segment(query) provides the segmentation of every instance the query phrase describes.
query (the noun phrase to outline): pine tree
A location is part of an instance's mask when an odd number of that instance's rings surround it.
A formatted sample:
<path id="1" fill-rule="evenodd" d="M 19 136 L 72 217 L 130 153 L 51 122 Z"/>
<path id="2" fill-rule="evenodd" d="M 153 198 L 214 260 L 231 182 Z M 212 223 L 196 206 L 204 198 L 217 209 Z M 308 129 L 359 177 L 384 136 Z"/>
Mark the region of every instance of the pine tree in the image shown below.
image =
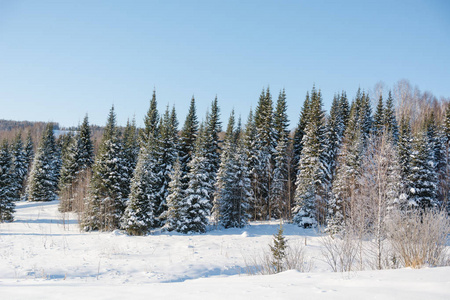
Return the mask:
<path id="1" fill-rule="evenodd" d="M 240 125 L 234 130 L 234 112 L 231 113 L 224 141 L 223 151 L 221 155 L 221 162 L 217 177 L 216 188 L 216 192 L 214 200 L 214 211 L 213 215 L 216 222 L 220 225 L 226 228 L 235 227 L 244 227 L 248 222 L 249 216 L 247 212 L 249 208 L 249 204 L 252 199 L 250 180 L 248 171 L 246 151 L 243 146 L 244 144 L 239 140 L 240 130 Z"/>
<path id="2" fill-rule="evenodd" d="M 125 187 L 123 193 L 124 195 L 128 195 L 130 192 L 130 183 L 133 176 L 134 171 L 136 167 L 139 151 L 138 131 L 135 122 L 134 117 L 131 123 L 128 119 L 123 135 L 123 151 L 122 153 L 126 171 L 123 175 L 125 182 Z M 148 137 L 147 141 L 149 142 L 152 139 Z"/>
<path id="3" fill-rule="evenodd" d="M 24 186 L 25 180 L 28 170 L 28 166 L 27 159 L 21 134 L 20 132 L 16 137 L 13 145 L 11 153 L 12 157 L 12 170 L 14 185 L 14 201 L 19 201 L 21 198 L 24 191 Z"/>
<path id="4" fill-rule="evenodd" d="M 158 127 L 159 117 L 157 109 L 156 92 L 154 89 L 153 93 L 152 98 L 150 102 L 150 106 L 146 116 L 145 115 L 144 122 L 144 127 L 140 132 L 140 138 L 141 146 L 146 146 L 151 135 L 155 137 L 158 133 L 159 128 Z"/>
<path id="5" fill-rule="evenodd" d="M 180 224 L 178 230 L 183 233 L 202 233 L 206 232 L 206 227 L 208 223 L 208 216 L 210 215 L 211 205 L 208 192 L 210 188 L 209 176 L 207 168 L 207 160 L 205 156 L 203 135 L 199 134 L 195 144 L 195 149 L 193 157 L 188 163 L 189 171 L 187 175 L 188 183 L 188 187 L 185 191 L 184 199 L 181 204 L 180 215 Z M 202 127 L 200 131 L 204 130 Z"/>
<path id="6" fill-rule="evenodd" d="M 402 185 L 404 193 L 409 190 L 410 183 L 409 183 L 408 179 L 411 169 L 411 148 L 412 138 L 410 124 L 408 117 L 402 116 L 400 127 L 400 131 L 398 145 L 398 149 L 399 161 L 401 169 Z"/>
<path id="7" fill-rule="evenodd" d="M 283 89 L 279 94 L 274 115 L 274 119 L 275 139 L 278 145 L 282 139 L 286 145 L 289 140 L 289 135 L 290 133 L 288 128 L 289 126 L 289 122 L 287 114 L 287 106 L 285 90 Z"/>
<path id="8" fill-rule="evenodd" d="M 158 196 L 154 194 L 160 192 L 154 188 L 158 187 L 158 183 L 161 179 L 158 174 L 154 172 L 154 169 L 157 164 L 157 161 L 152 153 L 156 144 L 148 140 L 147 147 L 141 149 L 135 171 L 131 183 L 131 190 L 124 213 L 121 224 L 121 228 L 127 231 L 128 234 L 133 235 L 145 235 L 154 224 L 155 222 L 153 213 L 154 209 L 153 207 L 156 196 Z"/>
<path id="9" fill-rule="evenodd" d="M 293 163 L 295 167 L 295 173 L 296 173 L 302 150 L 303 146 L 303 137 L 305 134 L 306 125 L 308 124 L 309 120 L 308 118 L 309 114 L 310 101 L 309 92 L 308 92 L 301 111 L 298 124 L 294 134 L 293 145 Z"/>
<path id="10" fill-rule="evenodd" d="M 60 205 L 59 209 L 62 212 L 72 211 L 72 203 L 73 197 L 72 190 L 72 186 L 78 174 L 79 170 L 77 139 L 71 135 L 66 135 L 69 137 L 68 144 L 63 148 L 62 155 L 62 164 L 58 186 L 59 191 Z"/>
<path id="11" fill-rule="evenodd" d="M 72 134 L 66 134 L 62 143 L 62 153 L 61 151 L 62 164 L 59 181 L 59 189 L 62 190 L 66 188 L 67 186 L 71 185 L 73 181 L 77 174 L 79 168 L 78 161 L 78 154 L 77 141 L 76 137 Z"/>
<path id="12" fill-rule="evenodd" d="M 345 129 L 348 124 L 348 121 L 350 116 L 350 112 L 348 100 L 345 91 L 342 91 L 339 101 L 339 109 L 340 113 L 343 123 L 342 134 L 344 133 Z"/>
<path id="13" fill-rule="evenodd" d="M 59 155 L 57 151 L 55 139 L 53 133 L 53 126 L 50 122 L 47 126 L 33 161 L 27 188 L 28 200 L 31 201 L 51 201 L 55 200 L 57 196 L 56 194 L 58 179 L 58 163 Z"/>
<path id="14" fill-rule="evenodd" d="M 79 129 L 78 133 L 74 136 L 70 134 L 65 135 L 65 141 L 61 151 L 62 164 L 58 186 L 59 191 L 60 205 L 59 209 L 63 212 L 72 210 L 73 198 L 78 191 L 76 186 L 84 175 L 91 167 L 93 163 L 93 147 L 88 120 L 88 116 L 86 115 Z"/>
<path id="15" fill-rule="evenodd" d="M 187 186 L 187 178 L 186 176 L 189 171 L 188 165 L 192 158 L 194 152 L 195 144 L 198 132 L 198 122 L 196 114 L 195 99 L 192 97 L 188 114 L 181 132 L 180 149 L 179 148 L 180 157 L 180 161 L 183 174 L 182 179 L 185 189 Z"/>
<path id="16" fill-rule="evenodd" d="M 157 207 L 155 207 L 155 217 L 157 217 L 159 221 L 163 221 L 164 217 L 162 215 L 167 211 L 168 207 L 166 200 L 170 192 L 169 189 L 170 183 L 172 179 L 171 176 L 175 163 L 178 158 L 178 122 L 176 116 L 176 112 L 174 106 L 171 113 L 169 113 L 169 108 L 167 107 L 160 126 L 160 139 L 159 148 L 159 161 L 158 163 L 160 167 L 161 176 L 161 181 L 160 192 L 158 198 L 159 199 L 156 203 Z"/>
<path id="17" fill-rule="evenodd" d="M 446 163 L 445 156 L 445 148 L 444 143 L 445 145 L 444 134 L 443 129 L 438 127 L 436 123 L 436 119 L 433 111 L 427 119 L 426 124 L 427 135 L 430 145 L 433 157 L 434 169 L 438 177 L 445 172 L 445 167 Z"/>
<path id="18" fill-rule="evenodd" d="M 281 136 L 277 146 L 274 160 L 275 160 L 273 175 L 273 179 L 271 187 L 271 197 L 270 202 L 272 203 L 272 207 L 273 217 L 278 218 L 282 217 L 287 214 L 283 211 L 287 205 L 286 201 L 289 201 L 287 192 L 288 184 L 288 171 L 289 173 L 288 164 L 288 145 L 286 139 L 282 136 Z"/>
<path id="19" fill-rule="evenodd" d="M 34 160 L 34 146 L 33 141 L 31 136 L 31 132 L 28 132 L 28 133 L 25 146 L 25 151 L 24 149 L 27 167 L 27 172 L 25 177 L 24 186 L 24 191 L 23 189 L 21 200 L 27 201 L 28 199 L 28 193 L 27 188 L 31 169 L 33 160 Z"/>
<path id="20" fill-rule="evenodd" d="M 295 200 L 295 206 L 293 210 L 295 223 L 306 228 L 315 226 L 323 220 L 317 220 L 324 205 L 325 198 L 329 188 L 325 181 L 328 168 L 326 164 L 325 147 L 325 138 L 324 115 L 322 109 L 322 101 L 320 91 L 318 93 L 314 87 L 311 94 L 310 115 L 309 121 L 303 140 L 303 148 L 299 164 L 299 170 L 296 183 Z"/>
<path id="21" fill-rule="evenodd" d="M 340 101 L 341 101 L 339 96 L 335 94 L 332 104 L 326 128 L 326 140 L 325 144 L 326 149 L 327 163 L 329 169 L 328 174 L 327 182 L 332 182 L 334 178 L 336 169 L 337 156 L 342 143 L 344 133 L 345 129 L 345 112 L 342 110 L 345 110 L 345 106 L 342 106 Z"/>
<path id="22" fill-rule="evenodd" d="M 89 195 L 85 204 L 85 210 L 82 223 L 82 228 L 87 231 L 96 230 L 113 230 L 118 228 L 120 219 L 123 214 L 125 206 L 125 200 L 129 194 L 126 194 L 128 179 L 126 176 L 127 171 L 123 156 L 123 147 L 119 132 L 116 123 L 116 117 L 113 106 L 110 111 L 100 147 L 94 163 Z"/>
<path id="23" fill-rule="evenodd" d="M 380 94 L 379 100 L 378 103 L 374 117 L 374 125 L 373 123 L 374 128 L 374 132 L 379 136 L 384 133 L 383 132 L 385 127 L 385 108 L 384 108 L 382 95 Z"/>
<path id="24" fill-rule="evenodd" d="M 343 139 L 341 148 L 337 158 L 337 162 L 336 173 L 332 185 L 332 196 L 329 198 L 327 220 L 326 219 L 327 226 L 326 231 L 332 233 L 339 232 L 343 227 L 347 219 L 351 212 L 351 206 L 352 200 L 357 193 L 359 188 L 358 181 L 360 174 L 360 168 L 361 162 L 364 152 L 365 142 L 360 115 L 361 96 L 359 90 L 356 98 L 352 105 L 350 115 Z"/>
<path id="25" fill-rule="evenodd" d="M 432 146 L 427 137 L 426 133 L 422 133 L 413 139 L 410 166 L 410 172 L 408 176 L 408 180 L 410 184 L 409 190 L 408 205 L 413 208 L 428 209 L 437 207 L 437 178 L 434 169 Z"/>
<path id="26" fill-rule="evenodd" d="M 364 91 L 359 102 L 357 99 L 357 103 L 361 104 L 356 108 L 359 112 L 358 126 L 361 130 L 362 136 L 364 143 L 365 144 L 369 138 L 372 130 L 372 122 L 373 124 L 371 113 L 370 99 L 368 94 L 365 94 Z"/>
<path id="27" fill-rule="evenodd" d="M 79 134 L 77 136 L 77 158 L 78 162 L 79 170 L 86 170 L 91 168 L 94 162 L 94 149 L 91 136 L 91 132 L 88 119 L 88 114 L 84 118 L 79 130 Z"/>
<path id="28" fill-rule="evenodd" d="M 33 141 L 31 136 L 31 132 L 29 132 L 27 138 L 25 148 L 25 154 L 27 159 L 28 167 L 29 169 L 30 167 L 34 157 L 34 148 Z"/>
<path id="29" fill-rule="evenodd" d="M 181 223 L 180 225 L 182 211 L 181 210 L 184 197 L 184 193 L 182 187 L 182 183 L 181 179 L 182 175 L 181 166 L 179 159 L 177 159 L 174 164 L 172 171 L 170 174 L 170 179 L 167 199 L 166 200 L 168 209 L 163 216 L 165 220 L 165 224 L 164 227 L 169 231 L 177 230 L 181 230 Z"/>
<path id="30" fill-rule="evenodd" d="M 12 160 L 11 155 L 9 150 L 9 146 L 6 140 L 4 140 L 1 146 L 0 151 L 0 223 L 5 222 L 12 222 L 14 218 L 13 215 L 15 211 L 14 194 L 14 188 L 15 190 L 14 181 L 14 177 L 12 171 Z"/>
<path id="31" fill-rule="evenodd" d="M 208 162 L 207 170 L 210 176 L 210 183 L 211 189 L 207 192 L 210 196 L 210 201 L 213 202 L 214 189 L 214 185 L 219 167 L 220 162 L 219 143 L 219 133 L 221 132 L 220 111 L 218 104 L 217 96 L 211 105 L 211 113 L 207 114 L 205 132 L 205 156 Z"/>
<path id="32" fill-rule="evenodd" d="M 387 98 L 384 114 L 384 123 L 385 127 L 392 136 L 394 142 L 397 143 L 399 138 L 399 132 L 398 123 L 395 116 L 394 99 L 393 99 L 391 91 L 389 91 L 388 100 Z"/>
<path id="33" fill-rule="evenodd" d="M 272 217 L 271 196 L 270 196 L 273 173 L 273 161 L 276 145 L 276 137 L 273 122 L 273 109 L 272 100 L 269 87 L 266 92 L 262 91 L 254 117 L 254 123 L 256 134 L 252 158 L 253 162 L 252 166 L 253 182 L 252 186 L 254 187 L 253 193 L 255 197 L 255 217 L 262 219 L 267 219 Z"/>
<path id="34" fill-rule="evenodd" d="M 274 268 L 276 273 L 278 273 L 284 271 L 284 261 L 286 257 L 287 253 L 286 254 L 287 248 L 287 241 L 284 235 L 283 234 L 283 228 L 281 224 L 276 235 L 274 233 L 273 240 L 273 245 L 274 246 L 270 245 L 270 249 L 272 254 L 272 265 Z"/>

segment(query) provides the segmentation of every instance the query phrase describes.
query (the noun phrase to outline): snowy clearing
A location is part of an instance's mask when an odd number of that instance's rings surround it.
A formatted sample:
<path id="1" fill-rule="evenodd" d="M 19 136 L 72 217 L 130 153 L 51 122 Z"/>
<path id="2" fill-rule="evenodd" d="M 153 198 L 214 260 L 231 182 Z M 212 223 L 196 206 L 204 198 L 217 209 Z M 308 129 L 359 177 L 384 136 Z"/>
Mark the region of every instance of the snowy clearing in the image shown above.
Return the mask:
<path id="1" fill-rule="evenodd" d="M 3 299 L 77 299 L 81 297 L 106 299 L 155 297 L 180 296 L 184 299 L 202 299 L 208 297 L 215 299 L 297 299 L 305 297 L 318 299 L 450 299 L 450 267 L 442 268 L 408 269 L 343 273 L 331 273 L 329 268 L 321 259 L 319 238 L 314 230 L 305 230 L 293 225 L 285 225 L 285 234 L 291 244 L 307 242 L 306 255 L 314 261 L 311 274 L 291 271 L 269 276 L 246 276 L 245 271 L 245 259 L 266 249 L 278 227 L 278 222 L 255 223 L 243 229 L 213 230 L 203 235 L 189 235 L 158 233 L 144 237 L 130 237 L 118 231 L 110 233 L 81 233 L 78 228 L 76 215 L 63 215 L 57 211 L 58 202 L 38 203 L 19 202 L 13 223 L 0 224 L 0 283 Z"/>

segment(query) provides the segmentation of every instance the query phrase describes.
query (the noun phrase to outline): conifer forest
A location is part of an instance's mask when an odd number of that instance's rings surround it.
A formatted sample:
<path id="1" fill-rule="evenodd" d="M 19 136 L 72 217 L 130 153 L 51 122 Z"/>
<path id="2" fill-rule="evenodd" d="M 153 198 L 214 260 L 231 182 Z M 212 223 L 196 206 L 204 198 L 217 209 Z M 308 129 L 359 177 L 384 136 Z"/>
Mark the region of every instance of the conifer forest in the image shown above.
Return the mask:
<path id="1" fill-rule="evenodd" d="M 314 85 L 298 108 L 287 108 L 285 89 L 273 95 L 269 88 L 262 90 L 256 107 L 244 121 L 234 110 L 229 117 L 226 126 L 222 126 L 219 99 L 213 99 L 203 122 L 199 122 L 194 96 L 190 102 L 189 111 L 180 129 L 175 106 L 158 113 L 156 91 L 151 98 L 143 128 L 137 128 L 133 119 L 124 128 L 117 125 L 115 107 L 110 108 L 100 142 L 95 148 L 87 114 L 79 127 L 55 138 L 53 124 L 49 123 L 38 141 L 19 132 L 12 141 L 3 140 L 0 152 L 1 177 L 1 222 L 13 221 L 16 200 L 49 201 L 60 199 L 60 212 L 74 211 L 79 214 L 81 229 L 85 231 L 110 231 L 121 229 L 132 235 L 145 235 L 155 228 L 183 233 L 204 233 L 212 226 L 241 228 L 253 220 L 281 219 L 305 228 L 321 227 L 327 232 L 339 233 L 349 224 L 362 221 L 368 231 L 395 211 L 402 212 L 439 210 L 450 212 L 450 107 L 446 99 L 439 100 L 426 93 L 395 99 L 391 90 L 385 96 L 380 92 L 375 98 L 360 89 L 350 100 L 345 91 L 335 94 L 329 113 L 324 111 L 321 90 Z M 287 116 L 287 109 L 299 109 L 299 120 L 293 131 Z"/>
<path id="2" fill-rule="evenodd" d="M 3 257 L 18 257 L 2 263 L 5 270 L 13 268 L 17 279 L 42 278 L 55 282 L 66 280 L 91 282 L 86 291 L 90 296 L 99 292 L 94 282 L 142 283 L 181 282 L 191 278 L 242 274 L 253 275 L 285 274 L 279 280 L 269 279 L 268 284 L 294 280 L 310 272 L 340 272 L 449 266 L 450 262 L 448 242 L 450 202 L 450 100 L 412 89 L 407 81 L 399 81 L 393 90 L 368 92 L 360 89 L 351 97 L 344 91 L 335 94 L 329 112 L 325 111 L 321 90 L 314 85 L 297 108 L 287 108 L 287 92 L 283 89 L 274 94 L 268 87 L 262 90 L 256 106 L 244 120 L 233 110 L 223 125 L 219 97 L 212 100 L 203 121 L 199 121 L 195 98 L 191 99 L 187 115 L 181 124 L 174 105 L 158 112 L 157 91 L 153 92 L 141 129 L 137 127 L 135 119 L 129 120 L 125 127 L 118 126 L 115 106 L 110 107 L 103 127 L 90 125 L 87 114 L 78 127 L 61 128 L 55 123 L 2 121 L 5 129 L 1 130 L 0 168 L 0 241 L 6 240 Z M 447 268 L 431 273 L 427 283 L 436 287 L 436 294 L 445 297 L 444 280 Z M 340 281 L 330 275 L 321 275 L 312 284 L 318 287 L 324 279 L 331 285 L 324 290 L 343 289 Z M 423 273 L 410 273 L 405 278 L 393 272 L 387 280 L 416 282 Z M 366 275 L 359 275 L 354 292 L 358 297 L 366 293 L 361 282 Z M 288 110 L 298 110 L 299 120 L 295 125 L 288 118 Z M 390 294 L 385 282 L 380 282 L 380 293 Z M 254 293 L 264 284 L 262 279 L 251 286 Z M 161 286 L 156 290 L 179 295 L 179 289 L 167 291 Z M 430 294 L 428 289 L 422 289 L 415 298 Z M 30 235 L 26 242 L 18 240 L 21 235 Z M 377 273 L 366 273 L 369 277 L 383 278 Z M 229 278 L 233 286 L 242 280 Z M 195 289 L 190 283 L 186 283 L 189 290 Z M 72 295 L 81 295 L 77 289 Z"/>

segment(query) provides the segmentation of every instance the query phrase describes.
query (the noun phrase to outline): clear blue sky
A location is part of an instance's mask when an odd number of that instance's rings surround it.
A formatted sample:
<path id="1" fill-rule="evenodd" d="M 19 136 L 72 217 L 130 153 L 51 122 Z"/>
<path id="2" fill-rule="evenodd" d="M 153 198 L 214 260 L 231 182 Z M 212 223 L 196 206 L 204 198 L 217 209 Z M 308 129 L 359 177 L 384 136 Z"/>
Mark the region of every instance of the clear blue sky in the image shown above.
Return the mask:
<path id="1" fill-rule="evenodd" d="M 180 125 L 184 122 L 190 97 L 195 94 L 199 119 L 203 118 L 207 108 L 217 93 L 224 123 L 232 108 L 246 120 L 250 106 L 255 107 L 262 88 L 269 85 L 276 101 L 279 90 L 285 86 L 288 99 L 291 128 L 295 126 L 306 93 L 314 83 L 322 90 L 327 110 L 334 93 L 344 89 L 352 99 L 358 87 L 368 90 L 381 80 L 389 87 L 404 77 L 422 90 L 429 90 L 437 96 L 450 96 L 450 1 L 183 1 L 38 1 L 0 0 L 0 119 L 55 121 L 64 126 L 78 125 L 85 113 L 89 114 L 91 123 L 104 125 L 110 105 L 115 104 L 119 123 L 123 125 L 128 117 L 135 115 L 139 126 L 147 110 L 153 89 L 156 86 L 159 109 L 163 110 L 168 103 L 176 105 Z"/>

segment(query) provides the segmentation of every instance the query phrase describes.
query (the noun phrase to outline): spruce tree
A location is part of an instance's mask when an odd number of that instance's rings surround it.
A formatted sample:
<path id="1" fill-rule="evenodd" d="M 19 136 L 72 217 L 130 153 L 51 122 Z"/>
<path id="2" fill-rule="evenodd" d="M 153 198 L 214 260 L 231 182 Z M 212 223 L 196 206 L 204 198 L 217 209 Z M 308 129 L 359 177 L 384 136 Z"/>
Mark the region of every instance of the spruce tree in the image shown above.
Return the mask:
<path id="1" fill-rule="evenodd" d="M 79 129 L 79 133 L 77 136 L 77 155 L 78 165 L 80 170 L 86 170 L 91 168 L 94 162 L 94 149 L 92 141 L 91 132 L 88 119 L 88 115 L 86 114 L 81 125 Z"/>
<path id="2" fill-rule="evenodd" d="M 324 203 L 329 187 L 325 180 L 328 169 L 325 152 L 325 137 L 324 114 L 322 110 L 322 101 L 320 91 L 318 93 L 314 87 L 311 94 L 310 115 L 309 120 L 303 140 L 303 148 L 299 164 L 299 169 L 296 184 L 295 198 L 294 217 L 293 221 L 304 228 L 312 227 L 323 221 L 319 219 L 321 211 L 325 207 Z"/>
<path id="3" fill-rule="evenodd" d="M 411 146 L 412 140 L 411 129 L 410 125 L 409 118 L 402 116 L 400 125 L 400 129 L 398 145 L 398 149 L 399 161 L 401 169 L 402 185 L 405 192 L 409 190 L 409 185 L 408 177 L 410 173 L 411 169 Z"/>
<path id="4" fill-rule="evenodd" d="M 159 163 L 161 175 L 159 199 L 156 203 L 155 212 L 155 217 L 157 217 L 160 222 L 164 221 L 164 217 L 162 215 L 167 211 L 168 207 L 166 200 L 170 192 L 169 190 L 169 186 L 172 179 L 171 176 L 175 163 L 178 158 L 178 120 L 177 122 L 175 107 L 173 107 L 171 114 L 168 107 L 167 107 L 160 126 Z"/>
<path id="5" fill-rule="evenodd" d="M 180 161 L 183 174 L 183 179 L 182 179 L 185 189 L 187 186 L 187 178 L 186 176 L 189 171 L 188 165 L 192 158 L 194 152 L 195 144 L 198 132 L 198 126 L 199 126 L 196 114 L 195 99 L 192 97 L 188 114 L 185 121 L 184 125 L 181 131 L 180 147 L 179 151 L 180 157 Z"/>
<path id="6" fill-rule="evenodd" d="M 227 129 L 224 140 L 223 151 L 221 155 L 221 162 L 218 174 L 218 179 L 216 183 L 216 191 L 214 202 L 214 211 L 213 215 L 216 222 L 220 225 L 226 228 L 235 227 L 242 227 L 246 225 L 250 216 L 248 215 L 249 204 L 252 199 L 251 189 L 247 163 L 248 162 L 243 142 L 239 139 L 240 129 L 240 125 L 234 130 L 234 112 L 231 113 Z"/>
<path id="7" fill-rule="evenodd" d="M 163 216 L 165 220 L 165 224 L 164 227 L 169 231 L 177 230 L 175 231 L 181 230 L 181 217 L 182 211 L 181 211 L 184 198 L 184 192 L 182 188 L 182 176 L 181 165 L 179 159 L 177 159 L 174 164 L 172 170 L 170 174 L 170 180 L 169 184 L 168 195 L 166 201 L 168 209 Z"/>
<path id="8" fill-rule="evenodd" d="M 131 190 L 124 213 L 121 224 L 121 228 L 131 235 L 145 235 L 154 224 L 153 206 L 156 195 L 159 191 L 155 189 L 161 179 L 158 174 L 153 171 L 158 162 L 152 154 L 152 153 L 156 144 L 148 140 L 147 147 L 141 149 L 135 171 L 131 183 Z"/>
<path id="9" fill-rule="evenodd" d="M 289 201 L 288 196 L 288 185 L 289 173 L 288 162 L 289 164 L 287 150 L 288 152 L 288 146 L 286 138 L 282 135 L 277 145 L 274 159 L 275 161 L 274 166 L 273 177 L 270 196 L 271 196 L 270 202 L 272 203 L 272 209 L 273 217 L 280 218 L 289 214 L 284 210 L 288 206 L 286 202 Z"/>
<path id="10" fill-rule="evenodd" d="M 152 136 L 156 136 L 158 133 L 159 127 L 158 129 L 159 117 L 157 109 L 156 92 L 154 89 L 153 93 L 152 98 L 150 101 L 150 106 L 148 111 L 144 119 L 144 127 L 140 132 L 140 138 L 141 146 L 146 146 L 151 135 Z"/>
<path id="11" fill-rule="evenodd" d="M 124 195 L 128 195 L 130 192 L 130 183 L 133 176 L 133 173 L 136 167 L 140 146 L 139 148 L 138 131 L 136 127 L 135 121 L 134 117 L 131 123 L 128 119 L 126 126 L 124 130 L 122 139 L 123 149 L 122 153 L 126 171 L 122 176 L 124 177 L 125 183 Z M 151 139 L 150 137 L 147 141 L 149 142 Z"/>
<path id="12" fill-rule="evenodd" d="M 297 172 L 298 164 L 303 146 L 303 137 L 305 134 L 306 125 L 308 124 L 309 120 L 308 118 L 309 114 L 310 101 L 309 92 L 308 92 L 305 99 L 300 115 L 298 124 L 294 134 L 293 145 L 293 165 L 295 166 L 295 170 Z"/>
<path id="13" fill-rule="evenodd" d="M 432 147 L 432 143 L 430 143 L 426 133 L 421 133 L 413 139 L 410 166 L 410 172 L 408 176 L 408 180 L 410 185 L 409 190 L 408 205 L 412 208 L 428 209 L 437 207 L 437 179 L 434 167 Z"/>
<path id="14" fill-rule="evenodd" d="M 350 212 L 350 205 L 352 198 L 357 192 L 359 187 L 358 183 L 358 179 L 360 175 L 360 167 L 362 158 L 364 153 L 365 141 L 360 119 L 360 114 L 361 96 L 359 90 L 356 98 L 352 105 L 352 107 L 342 143 L 342 146 L 338 155 L 337 160 L 336 174 L 332 183 L 332 195 L 329 199 L 328 204 L 327 221 L 326 219 L 327 226 L 326 231 L 332 233 L 339 232 L 343 227 Z"/>
<path id="15" fill-rule="evenodd" d="M 88 116 L 86 115 L 76 135 L 68 134 L 66 136 L 66 145 L 62 149 L 62 164 L 58 186 L 60 202 L 60 211 L 70 211 L 74 208 L 72 206 L 73 196 L 77 193 L 76 186 L 80 181 L 82 176 L 90 169 L 93 163 L 93 147 L 88 120 Z"/>
<path id="16" fill-rule="evenodd" d="M 116 117 L 113 106 L 109 113 L 108 120 L 103 135 L 102 141 L 97 154 L 93 167 L 89 195 L 86 201 L 84 214 L 82 224 L 82 228 L 87 231 L 96 230 L 108 231 L 119 228 L 119 221 L 123 214 L 125 207 L 125 203 L 128 180 L 124 175 L 127 171 L 123 156 L 123 147 L 119 132 L 116 123 Z"/>
<path id="17" fill-rule="evenodd" d="M 274 120 L 275 138 L 278 145 L 282 139 L 286 145 L 289 140 L 289 135 L 290 133 L 288 128 L 289 126 L 289 122 L 287 114 L 287 109 L 286 94 L 284 88 L 279 94 L 274 115 Z"/>
<path id="18" fill-rule="evenodd" d="M 9 146 L 6 140 L 4 140 L 0 148 L 0 223 L 5 222 L 12 222 L 14 218 L 13 215 L 15 211 L 14 194 L 15 187 L 14 182 L 15 178 L 12 172 L 12 160 L 11 155 L 9 150 Z"/>
<path id="19" fill-rule="evenodd" d="M 26 154 L 27 162 L 30 169 L 34 156 L 34 146 L 33 141 L 31 136 L 31 132 L 29 132 L 27 136 L 25 148 L 25 156 Z"/>
<path id="20" fill-rule="evenodd" d="M 387 130 L 391 135 L 393 139 L 394 142 L 397 143 L 399 138 L 399 131 L 397 119 L 396 120 L 395 114 L 394 99 L 393 99 L 391 91 L 389 91 L 388 100 L 387 98 L 384 114 L 384 125 Z"/>
<path id="21" fill-rule="evenodd" d="M 59 191 L 60 205 L 60 211 L 64 212 L 68 211 L 72 211 L 72 203 L 73 197 L 72 190 L 72 186 L 78 174 L 79 170 L 77 139 L 71 135 L 66 136 L 70 138 L 65 148 L 62 152 L 62 164 L 58 186 Z"/>
<path id="22" fill-rule="evenodd" d="M 348 124 L 348 122 L 350 115 L 350 110 L 348 101 L 347 96 L 345 91 L 342 91 L 339 101 L 339 109 L 343 123 L 343 128 L 341 132 L 344 133 L 345 129 Z"/>
<path id="23" fill-rule="evenodd" d="M 211 113 L 207 114 L 205 132 L 205 156 L 208 162 L 208 166 L 207 167 L 210 178 L 210 183 L 211 189 L 207 192 L 210 196 L 210 201 L 213 202 L 214 189 L 214 185 L 219 167 L 220 162 L 219 143 L 219 133 L 221 132 L 220 111 L 218 104 L 217 96 L 211 105 Z"/>
<path id="24" fill-rule="evenodd" d="M 284 235 L 283 234 L 283 228 L 281 224 L 276 235 L 274 233 L 273 240 L 273 245 L 274 246 L 270 245 L 270 248 L 272 256 L 272 265 L 275 270 L 275 273 L 278 273 L 284 271 L 284 260 L 286 259 L 288 244 L 287 246 L 287 241 Z"/>
<path id="25" fill-rule="evenodd" d="M 385 108 L 384 108 L 382 95 L 380 94 L 376 110 L 374 117 L 374 124 L 373 124 L 375 135 L 376 133 L 379 137 L 383 133 L 385 126 Z"/>
<path id="26" fill-rule="evenodd" d="M 13 145 L 11 150 L 12 162 L 12 170 L 14 185 L 14 197 L 13 195 L 15 201 L 19 201 L 21 198 L 24 191 L 24 186 L 25 180 L 28 170 L 28 164 L 24 146 L 22 139 L 21 132 L 16 137 Z"/>
<path id="27" fill-rule="evenodd" d="M 273 108 L 272 99 L 269 88 L 267 88 L 266 92 L 262 91 L 254 117 L 255 133 L 256 131 L 255 141 L 252 158 L 253 162 L 252 166 L 253 180 L 252 186 L 254 187 L 253 193 L 255 197 L 255 217 L 262 219 L 267 219 L 272 217 L 271 196 L 270 196 L 273 173 L 273 161 L 276 145 L 276 136 L 273 124 Z"/>
<path id="28" fill-rule="evenodd" d="M 330 111 L 330 115 L 327 122 L 326 127 L 326 137 L 325 141 L 326 153 L 326 159 L 328 167 L 327 178 L 327 182 L 331 183 L 334 179 L 336 168 L 337 158 L 342 142 L 345 129 L 345 112 L 342 110 L 345 110 L 345 106 L 341 105 L 340 99 L 339 95 L 335 95 L 332 104 Z"/>
<path id="29" fill-rule="evenodd" d="M 25 145 L 25 149 L 24 149 L 27 167 L 27 172 L 25 178 L 24 185 L 24 189 L 22 193 L 21 200 L 27 201 L 28 199 L 28 192 L 27 190 L 29 178 L 33 160 L 34 160 L 34 146 L 33 141 L 31 136 L 31 132 L 28 132 L 28 133 Z"/>
<path id="30" fill-rule="evenodd" d="M 211 189 L 207 167 L 208 162 L 205 156 L 203 135 L 199 134 L 195 144 L 195 149 L 194 154 L 188 165 L 189 171 L 187 175 L 188 183 L 188 187 L 185 191 L 184 199 L 181 204 L 180 213 L 180 220 L 179 231 L 183 233 L 202 233 L 206 232 L 206 228 L 211 209 L 211 205 L 208 192 Z M 201 128 L 199 129 L 202 131 L 205 129 Z"/>
<path id="31" fill-rule="evenodd" d="M 47 126 L 33 161 L 33 164 L 31 169 L 27 187 L 28 201 L 52 201 L 56 199 L 57 195 L 56 195 L 58 180 L 58 161 L 59 157 L 53 132 L 53 124 L 49 123 Z"/>

